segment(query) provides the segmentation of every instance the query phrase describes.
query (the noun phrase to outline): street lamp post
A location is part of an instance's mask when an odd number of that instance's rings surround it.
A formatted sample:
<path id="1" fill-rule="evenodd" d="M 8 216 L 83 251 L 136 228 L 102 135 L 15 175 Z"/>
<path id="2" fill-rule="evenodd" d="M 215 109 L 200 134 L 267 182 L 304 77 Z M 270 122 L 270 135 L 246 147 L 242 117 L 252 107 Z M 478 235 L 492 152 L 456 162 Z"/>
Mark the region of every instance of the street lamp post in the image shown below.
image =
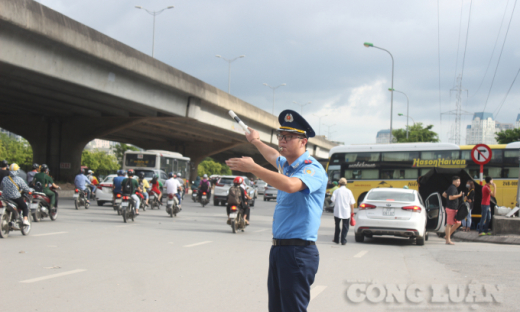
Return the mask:
<path id="1" fill-rule="evenodd" d="M 312 114 L 315 116 L 319 118 L 319 133 L 321 136 L 321 118 L 328 116 L 329 115 L 318 116 L 320 115 Z"/>
<path id="2" fill-rule="evenodd" d="M 391 104 L 390 123 L 390 143 L 392 143 L 392 136 L 393 138 L 392 131 L 393 103 L 393 91 L 394 71 L 394 60 L 393 56 L 388 50 L 375 46 L 371 43 L 366 42 L 365 41 L 364 46 L 368 48 L 371 47 L 376 48 L 382 50 L 386 52 L 391 56 L 392 62 L 392 69 L 391 92 Z"/>
<path id="3" fill-rule="evenodd" d="M 230 60 L 225 58 L 220 55 L 216 55 L 217 58 L 220 58 L 228 62 L 229 67 L 228 70 L 228 93 L 230 93 L 230 82 L 231 64 L 232 62 L 240 58 L 244 58 L 245 56 L 246 55 L 242 55 L 234 58 Z"/>
<path id="4" fill-rule="evenodd" d="M 408 139 L 408 135 L 409 131 L 408 126 L 408 118 L 412 119 L 413 125 L 415 125 L 415 120 L 414 122 L 413 118 L 408 115 L 402 114 L 403 113 L 398 113 L 398 116 L 406 116 L 407 118 L 407 126 L 406 135 L 406 139 Z"/>
<path id="5" fill-rule="evenodd" d="M 388 90 L 392 92 L 397 92 L 402 94 L 406 96 L 407 100 L 407 111 L 406 115 L 409 116 L 409 99 L 408 97 L 404 92 L 389 88 Z M 408 140 L 408 117 L 407 120 L 407 137 L 406 137 Z"/>
<path id="6" fill-rule="evenodd" d="M 286 83 L 284 83 L 275 87 L 271 86 L 266 83 L 264 83 L 262 84 L 272 89 L 273 91 L 273 103 L 272 114 L 274 115 L 275 99 L 275 90 L 280 87 L 286 85 Z"/>
<path id="7" fill-rule="evenodd" d="M 303 107 L 309 104 L 311 104 L 311 102 L 308 102 L 304 104 L 301 104 L 295 101 L 292 102 L 300 106 L 301 108 L 301 114 L 303 114 Z"/>
<path id="8" fill-rule="evenodd" d="M 155 33 L 155 17 L 161 13 L 165 10 L 174 8 L 174 6 L 169 6 L 161 10 L 157 11 L 150 11 L 140 6 L 135 6 L 135 8 L 144 10 L 148 13 L 153 16 L 153 32 L 152 51 L 152 57 L 154 57 L 154 51 Z"/>
<path id="9" fill-rule="evenodd" d="M 331 125 L 327 125 L 323 124 L 326 128 L 327 126 L 328 131 L 327 131 L 329 138 L 330 136 L 330 132 L 331 134 L 330 129 L 330 128 L 336 125 L 336 124 Z"/>

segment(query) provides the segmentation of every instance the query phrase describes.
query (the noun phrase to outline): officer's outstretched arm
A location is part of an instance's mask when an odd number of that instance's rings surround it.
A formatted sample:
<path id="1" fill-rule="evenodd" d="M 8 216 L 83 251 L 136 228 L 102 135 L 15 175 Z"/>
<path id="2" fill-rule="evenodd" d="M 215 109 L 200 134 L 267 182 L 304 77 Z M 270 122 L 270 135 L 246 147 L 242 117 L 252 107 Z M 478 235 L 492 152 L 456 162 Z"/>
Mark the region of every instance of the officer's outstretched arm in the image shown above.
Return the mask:
<path id="1" fill-rule="evenodd" d="M 246 137 L 249 142 L 255 146 L 266 160 L 275 167 L 276 167 L 276 161 L 277 159 L 280 155 L 278 151 L 262 142 L 259 138 L 259 133 L 255 130 L 249 127 L 248 128 L 251 134 L 246 134 Z"/>

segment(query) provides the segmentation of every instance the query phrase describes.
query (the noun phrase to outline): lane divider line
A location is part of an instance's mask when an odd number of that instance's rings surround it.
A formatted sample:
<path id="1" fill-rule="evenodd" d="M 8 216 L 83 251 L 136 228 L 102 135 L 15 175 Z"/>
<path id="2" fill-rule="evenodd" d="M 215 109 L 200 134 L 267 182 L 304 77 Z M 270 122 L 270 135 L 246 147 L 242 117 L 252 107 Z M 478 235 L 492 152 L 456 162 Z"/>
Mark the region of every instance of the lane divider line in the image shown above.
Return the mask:
<path id="1" fill-rule="evenodd" d="M 310 301 L 312 301 L 314 299 L 328 287 L 326 286 L 318 285 L 311 289 L 311 296 Z"/>
<path id="2" fill-rule="evenodd" d="M 74 270 L 60 273 L 56 274 L 49 275 L 37 278 L 20 281 L 20 283 L 32 283 L 44 280 L 55 278 L 68 275 L 79 273 L 86 271 L 86 269 L 76 269 L 78 270 Z"/>
<path id="3" fill-rule="evenodd" d="M 205 242 L 201 242 L 188 245 L 182 246 L 185 247 L 192 247 L 201 245 L 210 243 L 213 241 L 203 241 Z"/>
<path id="4" fill-rule="evenodd" d="M 353 256 L 356 258 L 360 258 L 362 257 L 367 253 L 369 252 L 365 250 L 363 251 L 362 251 L 358 253 L 355 255 Z"/>
<path id="5" fill-rule="evenodd" d="M 52 235 L 65 234 L 69 232 L 54 232 L 52 233 L 46 233 L 42 234 L 30 235 L 33 237 L 45 236 Z"/>

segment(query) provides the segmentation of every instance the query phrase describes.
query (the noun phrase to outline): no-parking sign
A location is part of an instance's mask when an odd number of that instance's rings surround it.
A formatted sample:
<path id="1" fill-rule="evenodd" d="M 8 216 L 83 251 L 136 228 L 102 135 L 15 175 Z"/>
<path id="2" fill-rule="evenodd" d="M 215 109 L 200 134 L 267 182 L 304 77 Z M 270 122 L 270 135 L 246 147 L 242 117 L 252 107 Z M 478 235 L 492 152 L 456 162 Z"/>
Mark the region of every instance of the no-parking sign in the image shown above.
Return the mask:
<path id="1" fill-rule="evenodd" d="M 483 174 L 483 166 L 488 163 L 491 160 L 492 156 L 492 151 L 490 147 L 488 145 L 484 144 L 478 144 L 472 149 L 471 153 L 471 157 L 475 163 L 480 165 L 480 183 L 482 186 Z"/>

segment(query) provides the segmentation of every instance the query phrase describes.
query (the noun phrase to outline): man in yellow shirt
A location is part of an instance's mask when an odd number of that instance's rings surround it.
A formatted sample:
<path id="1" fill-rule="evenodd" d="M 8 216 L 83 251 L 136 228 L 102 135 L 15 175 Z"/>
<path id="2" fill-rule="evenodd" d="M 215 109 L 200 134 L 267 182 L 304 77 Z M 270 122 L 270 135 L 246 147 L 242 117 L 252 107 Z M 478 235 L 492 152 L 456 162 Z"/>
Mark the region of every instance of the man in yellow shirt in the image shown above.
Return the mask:
<path id="1" fill-rule="evenodd" d="M 144 172 L 140 172 L 138 176 L 139 177 L 139 181 L 138 181 L 140 186 L 143 191 L 143 195 L 145 198 L 145 205 L 148 206 L 149 206 L 149 196 L 148 192 L 151 188 L 149 182 L 144 178 L 145 174 Z"/>

